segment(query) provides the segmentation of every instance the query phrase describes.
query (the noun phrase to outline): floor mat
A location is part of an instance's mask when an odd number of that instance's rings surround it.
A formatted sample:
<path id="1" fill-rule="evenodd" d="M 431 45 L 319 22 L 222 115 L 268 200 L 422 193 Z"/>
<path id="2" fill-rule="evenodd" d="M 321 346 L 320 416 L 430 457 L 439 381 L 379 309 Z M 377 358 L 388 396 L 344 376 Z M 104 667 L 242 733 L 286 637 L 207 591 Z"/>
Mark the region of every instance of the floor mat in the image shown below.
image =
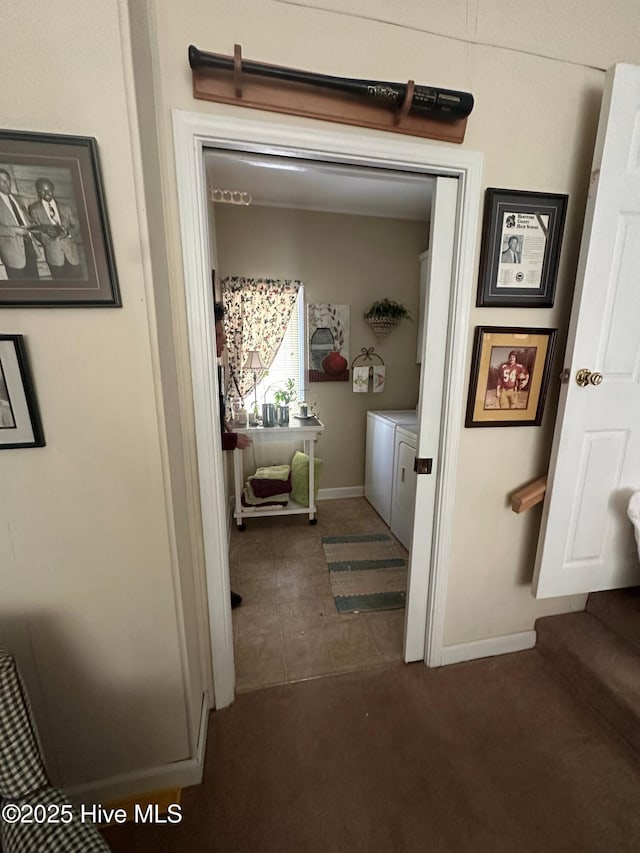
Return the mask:
<path id="1" fill-rule="evenodd" d="M 383 533 L 322 537 L 322 543 L 330 575 L 330 583 L 337 610 L 342 613 L 372 610 L 390 610 L 404 607 L 406 600 L 407 563 L 393 538 Z"/>

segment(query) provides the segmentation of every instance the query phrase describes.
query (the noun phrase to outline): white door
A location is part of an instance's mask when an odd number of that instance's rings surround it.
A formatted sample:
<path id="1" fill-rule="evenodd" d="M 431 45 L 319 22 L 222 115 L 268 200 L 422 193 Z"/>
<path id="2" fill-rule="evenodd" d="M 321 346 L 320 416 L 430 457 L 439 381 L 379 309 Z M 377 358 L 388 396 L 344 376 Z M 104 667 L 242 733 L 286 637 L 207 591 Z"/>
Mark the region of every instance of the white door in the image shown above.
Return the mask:
<path id="1" fill-rule="evenodd" d="M 569 382 L 562 386 L 533 584 L 534 594 L 540 598 L 608 589 L 640 584 L 640 568 L 626 508 L 631 492 L 640 489 L 640 67 L 622 64 L 609 71 L 605 86 L 584 227 L 565 365 L 569 370 Z M 602 376 L 602 383 L 578 386 L 576 372 L 584 368 Z"/>
<path id="2" fill-rule="evenodd" d="M 432 459 L 431 473 L 419 474 L 416 481 L 416 494 L 412 541 L 410 551 L 404 641 L 404 661 L 409 662 L 425 659 L 425 652 L 430 573 L 439 464 L 440 433 L 452 279 L 457 205 L 458 179 L 438 177 L 432 201 L 429 267 L 424 307 L 422 363 L 418 409 L 418 430 L 416 458 Z"/>

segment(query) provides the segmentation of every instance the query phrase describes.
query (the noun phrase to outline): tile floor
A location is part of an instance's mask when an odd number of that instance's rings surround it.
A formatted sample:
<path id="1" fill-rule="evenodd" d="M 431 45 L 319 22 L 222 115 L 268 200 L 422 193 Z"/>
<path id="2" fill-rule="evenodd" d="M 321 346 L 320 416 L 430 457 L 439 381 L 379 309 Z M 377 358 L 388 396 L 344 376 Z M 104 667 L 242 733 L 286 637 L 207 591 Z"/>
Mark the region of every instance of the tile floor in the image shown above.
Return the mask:
<path id="1" fill-rule="evenodd" d="M 378 666 L 401 659 L 405 610 L 398 610 L 352 614 L 338 614 L 330 591 L 328 571 L 321 542 L 322 536 L 390 531 L 365 498 L 319 501 L 316 525 L 310 525 L 306 515 L 246 519 L 246 531 L 240 532 L 233 525 L 229 557 L 231 588 L 243 596 L 243 604 L 233 611 L 236 681 L 236 691 L 244 692 L 279 684 Z M 406 556 L 406 550 L 398 543 L 399 550 Z"/>

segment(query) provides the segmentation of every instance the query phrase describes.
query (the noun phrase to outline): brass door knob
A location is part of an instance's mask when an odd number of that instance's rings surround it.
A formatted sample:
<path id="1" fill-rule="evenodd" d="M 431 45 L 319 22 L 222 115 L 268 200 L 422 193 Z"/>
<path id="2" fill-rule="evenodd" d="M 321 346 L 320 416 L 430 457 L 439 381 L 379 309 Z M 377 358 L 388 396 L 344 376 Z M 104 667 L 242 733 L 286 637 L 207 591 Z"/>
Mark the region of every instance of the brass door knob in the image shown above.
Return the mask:
<path id="1" fill-rule="evenodd" d="M 588 369 L 584 368 L 577 371 L 576 376 L 576 383 L 581 387 L 585 387 L 590 384 L 596 386 L 600 385 L 603 380 L 603 375 L 598 372 L 593 372 Z"/>

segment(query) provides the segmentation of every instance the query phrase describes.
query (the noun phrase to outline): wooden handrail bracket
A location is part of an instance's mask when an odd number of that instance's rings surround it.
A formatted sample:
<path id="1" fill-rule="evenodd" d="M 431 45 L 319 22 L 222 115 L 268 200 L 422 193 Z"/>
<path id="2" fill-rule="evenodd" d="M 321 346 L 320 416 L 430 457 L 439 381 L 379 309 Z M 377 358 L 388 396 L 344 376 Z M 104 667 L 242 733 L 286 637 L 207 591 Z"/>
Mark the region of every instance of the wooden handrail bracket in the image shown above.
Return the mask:
<path id="1" fill-rule="evenodd" d="M 545 475 L 519 490 L 515 492 L 511 495 L 511 507 L 513 512 L 517 513 L 521 513 L 529 509 L 533 506 L 543 501 L 546 489 L 547 481 L 547 476 Z"/>

